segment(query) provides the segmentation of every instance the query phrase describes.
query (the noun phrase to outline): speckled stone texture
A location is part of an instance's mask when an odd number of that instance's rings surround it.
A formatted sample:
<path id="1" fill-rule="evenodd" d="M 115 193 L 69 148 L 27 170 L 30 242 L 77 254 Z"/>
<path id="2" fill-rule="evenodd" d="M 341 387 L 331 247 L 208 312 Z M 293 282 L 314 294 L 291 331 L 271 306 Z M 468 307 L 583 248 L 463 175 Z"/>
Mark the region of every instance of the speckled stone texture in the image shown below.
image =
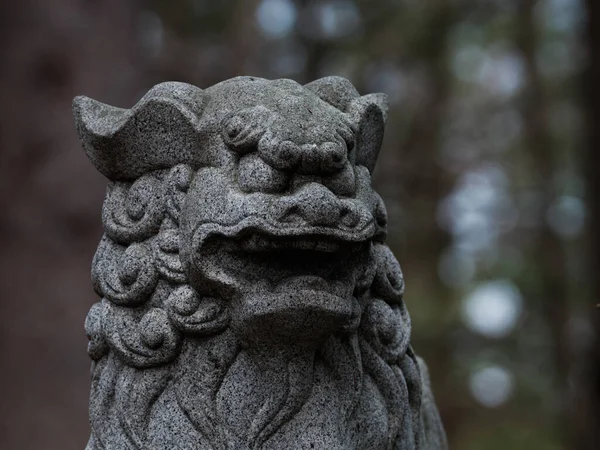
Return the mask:
<path id="1" fill-rule="evenodd" d="M 410 320 L 403 301 L 404 285 L 400 266 L 386 244 L 386 208 L 371 186 L 371 176 L 383 136 L 387 108 L 384 94 L 362 95 L 344 78 L 327 77 L 303 86 L 293 81 L 238 77 L 204 89 L 173 81 L 155 86 L 130 110 L 115 108 L 81 96 L 74 100 L 75 122 L 85 150 L 95 167 L 110 180 L 102 214 L 105 232 L 93 261 L 92 282 L 101 299 L 90 311 L 85 325 L 93 364 L 90 413 L 92 430 L 87 449 L 213 449 L 442 450 L 448 448 L 429 387 L 425 367 L 410 347 Z"/>

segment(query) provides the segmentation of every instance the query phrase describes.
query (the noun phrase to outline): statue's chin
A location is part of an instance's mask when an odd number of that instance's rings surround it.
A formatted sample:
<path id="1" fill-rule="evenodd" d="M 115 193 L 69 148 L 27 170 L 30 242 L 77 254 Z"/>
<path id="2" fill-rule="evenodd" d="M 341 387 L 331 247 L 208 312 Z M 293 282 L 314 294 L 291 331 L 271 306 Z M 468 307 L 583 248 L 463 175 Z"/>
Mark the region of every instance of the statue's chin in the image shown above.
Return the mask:
<path id="1" fill-rule="evenodd" d="M 344 298 L 321 289 L 303 288 L 305 289 L 289 289 L 262 293 L 256 292 L 242 298 L 232 311 L 232 326 L 245 342 L 270 343 L 288 345 L 318 344 L 330 335 L 334 333 L 354 328 L 358 325 L 359 315 L 357 301 L 353 298 Z"/>

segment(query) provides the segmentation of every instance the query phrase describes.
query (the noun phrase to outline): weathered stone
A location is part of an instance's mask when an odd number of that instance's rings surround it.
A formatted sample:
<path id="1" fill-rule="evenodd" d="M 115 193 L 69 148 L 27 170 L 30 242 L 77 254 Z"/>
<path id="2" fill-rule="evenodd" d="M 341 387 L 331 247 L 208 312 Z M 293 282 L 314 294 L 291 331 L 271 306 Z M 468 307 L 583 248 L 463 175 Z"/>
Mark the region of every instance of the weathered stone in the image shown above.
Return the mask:
<path id="1" fill-rule="evenodd" d="M 81 96 L 74 100 L 75 119 L 85 150 L 97 169 L 110 180 L 102 215 L 105 231 L 92 265 L 93 285 L 102 300 L 93 306 L 86 322 L 90 356 L 94 361 L 90 410 L 92 433 L 87 449 L 414 449 L 441 450 L 447 446 L 423 367 L 410 346 L 410 320 L 403 301 L 404 284 L 399 264 L 385 244 L 386 214 L 383 202 L 371 186 L 371 176 L 382 139 L 386 114 L 385 95 L 360 96 L 347 80 L 330 76 L 302 86 L 292 81 L 238 77 L 203 90 L 183 83 L 160 83 L 130 110 L 111 107 Z"/>

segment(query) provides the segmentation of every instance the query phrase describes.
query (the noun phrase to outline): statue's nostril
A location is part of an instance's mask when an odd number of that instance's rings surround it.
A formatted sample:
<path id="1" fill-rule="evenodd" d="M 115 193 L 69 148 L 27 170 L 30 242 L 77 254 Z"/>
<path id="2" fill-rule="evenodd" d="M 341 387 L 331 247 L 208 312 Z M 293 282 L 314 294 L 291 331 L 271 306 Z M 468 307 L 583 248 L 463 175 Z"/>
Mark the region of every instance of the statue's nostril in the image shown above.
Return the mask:
<path id="1" fill-rule="evenodd" d="M 343 146 L 333 142 L 328 142 L 320 145 L 320 152 L 322 156 L 322 166 L 325 171 L 333 171 L 338 170 L 343 167 L 346 161 L 346 150 Z"/>
<path id="2" fill-rule="evenodd" d="M 286 223 L 300 223 L 304 220 L 299 212 L 299 208 L 295 205 L 288 208 L 283 211 L 279 218 L 279 222 Z"/>
<path id="3" fill-rule="evenodd" d="M 349 228 L 354 228 L 358 224 L 359 220 L 359 215 L 348 207 L 343 207 L 340 215 L 341 223 L 345 226 Z"/>

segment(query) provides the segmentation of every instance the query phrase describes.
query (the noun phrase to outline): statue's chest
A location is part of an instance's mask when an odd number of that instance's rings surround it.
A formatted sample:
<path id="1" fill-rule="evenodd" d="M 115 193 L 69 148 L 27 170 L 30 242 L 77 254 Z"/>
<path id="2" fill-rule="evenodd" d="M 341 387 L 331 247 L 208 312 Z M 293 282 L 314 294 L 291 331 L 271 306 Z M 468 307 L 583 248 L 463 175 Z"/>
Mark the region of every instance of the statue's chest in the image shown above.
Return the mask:
<path id="1" fill-rule="evenodd" d="M 384 400 L 371 378 L 365 375 L 361 384 L 357 382 L 356 389 L 343 383 L 321 364 L 316 364 L 311 374 L 305 373 L 300 377 L 288 376 L 288 386 L 278 386 L 278 391 L 288 393 L 284 398 L 262 397 L 260 387 L 245 383 L 236 383 L 232 378 L 230 388 L 225 384 L 222 388 L 226 394 L 221 397 L 221 413 L 227 411 L 225 419 L 230 430 L 238 430 L 230 435 L 232 448 L 240 448 L 245 444 L 241 438 L 249 433 L 257 433 L 257 423 L 262 430 L 262 439 L 253 442 L 259 444 L 259 448 L 274 450 L 284 449 L 373 450 L 387 448 L 388 434 L 388 417 Z M 270 380 L 266 376 L 260 383 L 271 383 L 268 391 L 273 392 L 273 384 L 277 384 L 278 376 Z M 257 380 L 245 371 L 241 373 L 247 379 Z"/>
<path id="2" fill-rule="evenodd" d="M 339 386 L 324 382 L 315 384 L 310 397 L 296 416 L 286 424 L 265 443 L 265 449 L 274 450 L 283 448 L 295 449 L 370 450 L 387 448 L 388 420 L 386 408 L 379 392 L 370 377 L 365 376 L 361 391 L 358 395 L 356 405 L 352 410 L 348 410 L 350 392 L 343 393 L 339 391 Z"/>

